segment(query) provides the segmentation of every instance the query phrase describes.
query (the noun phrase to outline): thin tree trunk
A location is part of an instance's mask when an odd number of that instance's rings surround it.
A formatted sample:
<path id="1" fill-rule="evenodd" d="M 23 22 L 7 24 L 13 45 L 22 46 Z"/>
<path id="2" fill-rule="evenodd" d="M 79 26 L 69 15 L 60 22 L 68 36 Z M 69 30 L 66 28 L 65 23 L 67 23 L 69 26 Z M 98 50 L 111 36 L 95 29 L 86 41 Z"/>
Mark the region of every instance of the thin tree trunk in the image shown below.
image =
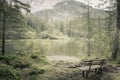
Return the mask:
<path id="1" fill-rule="evenodd" d="M 90 40 L 91 36 L 90 27 L 90 9 L 89 4 L 89 0 L 88 1 L 88 56 L 92 55 L 91 54 L 91 41 Z"/>
<path id="2" fill-rule="evenodd" d="M 12 8 L 12 0 L 10 0 L 10 5 Z"/>
<path id="3" fill-rule="evenodd" d="M 114 37 L 113 44 L 114 42 L 113 46 L 112 57 L 114 59 L 116 59 L 119 51 L 119 37 L 118 33 L 119 33 L 117 29 L 115 36 Z"/>
<path id="4" fill-rule="evenodd" d="M 116 59 L 118 55 L 120 55 L 119 41 L 119 37 L 120 27 L 120 0 L 116 0 L 117 2 L 117 11 L 116 9 L 117 13 L 117 17 L 116 22 L 117 22 L 116 27 L 117 25 L 117 30 L 115 35 L 113 48 L 112 57 L 114 59 Z"/>
<path id="5" fill-rule="evenodd" d="M 117 0 L 117 30 L 120 30 L 120 0 Z"/>
<path id="6" fill-rule="evenodd" d="M 6 54 L 5 53 L 5 32 L 6 20 L 5 13 L 5 9 L 4 9 L 2 13 L 2 17 L 3 25 L 2 32 L 3 30 L 2 35 L 2 55 Z M 5 8 L 5 4 L 5 0 L 3 0 L 3 8 Z"/>

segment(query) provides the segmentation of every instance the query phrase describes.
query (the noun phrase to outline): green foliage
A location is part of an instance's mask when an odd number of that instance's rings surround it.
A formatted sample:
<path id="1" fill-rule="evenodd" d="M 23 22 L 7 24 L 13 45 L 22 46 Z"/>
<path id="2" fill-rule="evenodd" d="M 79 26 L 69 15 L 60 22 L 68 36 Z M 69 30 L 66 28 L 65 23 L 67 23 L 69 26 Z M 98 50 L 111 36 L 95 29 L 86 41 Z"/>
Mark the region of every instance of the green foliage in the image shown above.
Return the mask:
<path id="1" fill-rule="evenodd" d="M 6 56 L 1 55 L 0 57 L 0 61 L 6 63 L 6 64 L 10 64 L 11 60 L 15 59 L 16 56 L 12 55 L 4 55 Z"/>
<path id="2" fill-rule="evenodd" d="M 31 57 L 33 59 L 37 59 L 38 57 L 38 55 L 32 54 Z"/>
<path id="3" fill-rule="evenodd" d="M 33 54 L 31 54 L 30 57 L 33 61 L 33 62 L 37 64 L 37 63 L 44 64 L 49 64 L 48 60 L 45 56 L 41 56 L 41 54 L 35 53 Z"/>
<path id="4" fill-rule="evenodd" d="M 40 56 L 42 57 L 38 57 L 40 58 L 38 59 L 41 64 L 46 64 L 44 65 L 49 64 L 49 60 L 44 56 Z"/>
<path id="5" fill-rule="evenodd" d="M 7 38 L 6 43 L 6 54 L 14 54 L 12 53 L 17 54 L 22 54 L 20 53 L 24 54 L 28 54 L 39 53 L 41 55 L 45 55 L 47 51 L 47 46 L 46 45 L 42 45 L 41 39 L 26 39 L 14 40 L 10 39 L 9 41 Z"/>
<path id="6" fill-rule="evenodd" d="M 38 79 L 39 75 L 41 75 L 45 73 L 45 69 L 42 69 L 38 64 L 36 65 L 32 65 L 29 69 L 28 73 L 30 76 L 30 80 L 38 80 L 39 78 Z"/>
<path id="7" fill-rule="evenodd" d="M 21 80 L 21 75 L 19 70 L 17 70 L 10 66 L 5 64 L 0 64 L 0 80 Z"/>
<path id="8" fill-rule="evenodd" d="M 0 16 L 2 20 L 2 16 L 1 13 L 4 12 L 6 13 L 4 13 L 5 15 L 5 20 L 6 20 L 5 24 L 4 28 L 5 26 L 5 32 L 6 36 L 4 36 L 8 39 L 12 39 L 11 38 L 13 39 L 24 38 L 28 37 L 25 35 L 30 31 L 32 31 L 26 26 L 26 22 L 22 12 L 24 10 L 28 12 L 30 12 L 29 7 L 30 9 L 30 5 L 29 5 L 18 0 L 11 0 L 12 4 L 9 3 L 9 1 L 5 0 L 5 2 L 4 4 L 1 0 L 0 3 Z M 2 28 L 2 25 L 3 23 L 0 19 L 0 28 Z M 2 34 L 2 29 L 0 29 L 0 39 L 2 36 L 1 32 Z M 15 5 L 12 5 L 13 4 Z"/>
<path id="9" fill-rule="evenodd" d="M 30 68 L 29 73 L 30 76 L 42 74 L 46 73 L 45 72 L 45 70 L 43 69 L 39 69 L 35 67 L 31 67 L 33 68 Z"/>
<path id="10" fill-rule="evenodd" d="M 44 74 L 45 73 L 45 69 L 42 68 L 42 65 L 44 67 L 45 65 L 48 65 L 50 63 L 47 61 L 47 58 L 45 56 L 40 56 L 40 54 L 37 53 L 36 54 L 31 54 L 30 58 L 31 57 L 31 59 L 33 59 L 33 63 L 32 66 L 29 69 L 28 73 L 30 75 L 30 80 L 37 80 L 37 79 L 40 79 L 38 78 L 39 77 L 39 75 Z M 38 64 L 38 63 L 40 63 Z M 44 65 L 44 66 L 43 65 Z"/>
<path id="11" fill-rule="evenodd" d="M 21 68 L 30 67 L 31 63 L 29 62 L 31 61 L 28 55 L 27 56 L 23 55 L 25 56 L 17 55 L 13 55 L 15 54 L 11 55 L 0 56 L 0 61 L 9 65 L 13 66 L 15 68 Z"/>
<path id="12" fill-rule="evenodd" d="M 23 76 L 20 74 L 22 74 L 25 72 L 22 70 L 27 69 L 26 72 L 29 76 L 30 76 L 31 80 L 33 80 L 38 76 L 41 74 L 45 73 L 45 70 L 41 68 L 43 67 L 41 66 L 48 64 L 47 58 L 46 57 L 41 55 L 38 53 L 33 53 L 29 54 L 12 54 L 8 55 L 0 56 L 0 64 L 1 62 L 0 69 L 0 80 L 23 80 Z M 6 76 L 8 77 L 5 77 Z"/>
<path id="13" fill-rule="evenodd" d="M 117 59 L 117 64 L 120 64 L 120 56 L 118 54 Z"/>
<path id="14" fill-rule="evenodd" d="M 28 56 L 20 56 L 16 57 L 16 58 L 12 60 L 10 65 L 11 65 L 16 68 L 23 68 L 30 67 L 31 63 L 29 62 L 31 61 L 29 57 L 28 59 Z"/>

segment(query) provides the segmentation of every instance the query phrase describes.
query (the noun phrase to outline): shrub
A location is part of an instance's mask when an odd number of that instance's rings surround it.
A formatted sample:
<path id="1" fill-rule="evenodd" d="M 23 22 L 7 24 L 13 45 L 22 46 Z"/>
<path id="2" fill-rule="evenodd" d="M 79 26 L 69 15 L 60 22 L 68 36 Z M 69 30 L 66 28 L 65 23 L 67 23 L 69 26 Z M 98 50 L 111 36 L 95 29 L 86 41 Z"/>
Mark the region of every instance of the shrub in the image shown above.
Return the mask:
<path id="1" fill-rule="evenodd" d="M 38 55 L 32 54 L 31 57 L 33 59 L 37 59 L 38 57 Z"/>
<path id="2" fill-rule="evenodd" d="M 10 65 L 11 65 L 16 68 L 23 68 L 30 67 L 31 63 L 30 61 L 31 61 L 29 57 L 27 56 L 17 56 L 16 58 L 11 61 Z"/>
<path id="3" fill-rule="evenodd" d="M 7 55 L 3 56 L 0 56 L 0 61 L 1 61 L 7 64 L 10 64 L 11 60 L 12 60 L 16 57 L 13 55 Z"/>
<path id="4" fill-rule="evenodd" d="M 45 70 L 43 69 L 39 69 L 35 67 L 33 68 L 34 67 L 30 68 L 29 75 L 35 75 L 44 74 Z"/>
<path id="5" fill-rule="evenodd" d="M 28 55 L 7 55 L 3 56 L 0 56 L 0 60 L 1 62 L 12 66 L 16 68 L 22 68 L 29 67 L 31 65 L 30 61 L 31 61 Z"/>
<path id="6" fill-rule="evenodd" d="M 120 64 L 120 58 L 118 56 L 117 60 L 117 64 Z"/>
<path id="7" fill-rule="evenodd" d="M 49 62 L 47 58 L 43 56 L 37 56 L 39 57 L 33 60 L 35 63 L 39 63 L 40 64 L 45 65 L 49 64 Z"/>
<path id="8" fill-rule="evenodd" d="M 21 80 L 20 76 L 21 78 L 20 73 L 18 70 L 16 70 L 12 67 L 5 64 L 1 64 L 0 67 L 0 80 Z"/>
<path id="9" fill-rule="evenodd" d="M 49 62 L 47 58 L 43 56 L 42 55 L 39 59 L 39 62 L 42 64 L 49 64 Z"/>

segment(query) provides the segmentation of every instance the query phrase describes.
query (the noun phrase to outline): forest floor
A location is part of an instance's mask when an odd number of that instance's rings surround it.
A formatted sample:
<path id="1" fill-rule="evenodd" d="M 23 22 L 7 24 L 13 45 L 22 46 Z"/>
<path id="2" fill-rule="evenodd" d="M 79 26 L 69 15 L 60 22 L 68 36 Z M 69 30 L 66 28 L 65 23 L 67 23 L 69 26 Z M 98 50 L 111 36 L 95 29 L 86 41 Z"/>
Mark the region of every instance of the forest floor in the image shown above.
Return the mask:
<path id="1" fill-rule="evenodd" d="M 120 75 L 119 77 L 120 73 L 120 67 L 118 67 L 115 65 L 110 64 L 105 67 L 103 71 L 103 74 L 99 75 L 101 74 L 94 74 L 94 71 L 92 74 L 92 72 L 90 73 L 88 78 L 86 79 L 83 78 L 82 76 L 82 72 L 76 67 L 77 68 L 72 68 L 72 66 L 74 66 L 78 64 L 79 64 L 79 62 L 77 58 L 74 57 L 75 60 L 76 59 L 76 61 L 72 61 L 72 63 L 70 60 L 74 58 L 72 56 L 72 58 L 66 57 L 67 58 L 66 60 L 64 56 L 63 61 L 60 57 L 59 60 L 56 56 L 56 58 L 50 57 L 48 58 L 52 58 L 51 61 L 52 61 L 51 65 L 50 65 L 48 70 L 42 75 L 40 75 L 38 80 L 116 80 L 120 80 Z"/>

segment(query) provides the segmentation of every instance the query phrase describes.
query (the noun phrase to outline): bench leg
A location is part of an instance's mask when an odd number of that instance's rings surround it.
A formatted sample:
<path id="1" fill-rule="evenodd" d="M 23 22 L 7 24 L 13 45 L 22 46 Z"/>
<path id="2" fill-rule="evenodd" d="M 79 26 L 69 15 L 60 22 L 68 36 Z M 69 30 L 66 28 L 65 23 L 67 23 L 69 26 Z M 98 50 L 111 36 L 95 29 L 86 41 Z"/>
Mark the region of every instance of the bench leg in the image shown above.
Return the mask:
<path id="1" fill-rule="evenodd" d="M 98 70 L 98 69 L 96 67 L 95 72 L 96 74 Z"/>
<path id="2" fill-rule="evenodd" d="M 102 68 L 99 68 L 98 73 L 101 74 L 102 74 Z"/>
<path id="3" fill-rule="evenodd" d="M 102 68 L 100 68 L 100 74 L 102 74 Z"/>
<path id="4" fill-rule="evenodd" d="M 85 71 L 83 71 L 83 79 L 85 76 Z"/>
<path id="5" fill-rule="evenodd" d="M 83 78 L 88 78 L 89 71 L 83 71 L 82 74 Z"/>
<path id="6" fill-rule="evenodd" d="M 88 78 L 89 72 L 90 71 L 86 71 L 86 78 Z"/>

